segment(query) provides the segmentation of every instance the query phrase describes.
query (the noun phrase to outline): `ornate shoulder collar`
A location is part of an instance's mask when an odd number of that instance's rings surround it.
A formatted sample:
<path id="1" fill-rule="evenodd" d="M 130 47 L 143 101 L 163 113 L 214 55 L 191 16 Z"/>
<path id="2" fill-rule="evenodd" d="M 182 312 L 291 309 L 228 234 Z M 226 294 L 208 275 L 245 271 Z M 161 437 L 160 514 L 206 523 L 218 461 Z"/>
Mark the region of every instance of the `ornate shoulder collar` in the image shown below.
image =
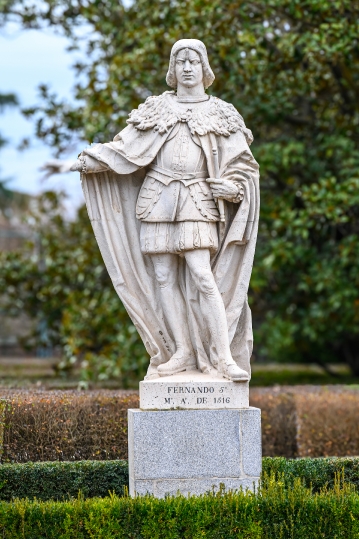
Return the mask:
<path id="1" fill-rule="evenodd" d="M 165 133 L 178 122 L 186 122 L 192 134 L 204 135 L 210 132 L 220 135 L 227 136 L 240 130 L 244 135 L 248 144 L 252 144 L 253 138 L 251 131 L 246 127 L 243 119 L 234 106 L 218 98 L 211 96 L 209 100 L 201 104 L 202 106 L 198 107 L 189 102 L 187 112 L 183 112 L 183 108 L 179 109 L 169 96 L 172 92 L 166 92 L 158 96 L 149 96 L 144 103 L 130 113 L 127 123 L 133 124 L 136 129 L 143 131 L 153 129 L 161 134 Z"/>

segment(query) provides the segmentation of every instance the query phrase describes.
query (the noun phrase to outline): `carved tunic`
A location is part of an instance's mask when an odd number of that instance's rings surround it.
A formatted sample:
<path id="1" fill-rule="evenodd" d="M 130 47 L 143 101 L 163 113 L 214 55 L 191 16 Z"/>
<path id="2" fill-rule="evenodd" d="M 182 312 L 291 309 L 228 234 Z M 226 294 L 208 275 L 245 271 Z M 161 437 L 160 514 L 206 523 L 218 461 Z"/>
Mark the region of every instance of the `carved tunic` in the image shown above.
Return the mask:
<path id="1" fill-rule="evenodd" d="M 215 252 L 218 248 L 218 238 L 216 222 L 220 220 L 218 209 L 213 197 L 210 184 L 205 181 L 208 176 L 206 160 L 193 122 L 196 121 L 196 128 L 200 121 L 201 115 L 207 113 L 211 102 L 184 104 L 176 103 L 171 95 L 164 96 L 173 112 L 177 113 L 177 123 L 151 165 L 140 191 L 136 207 L 136 217 L 142 221 L 140 237 L 142 252 L 147 254 L 172 253 L 180 254 L 187 250 L 205 248 Z"/>
<path id="2" fill-rule="evenodd" d="M 181 254 L 185 251 L 201 248 L 209 249 L 214 253 L 218 248 L 217 223 L 220 219 L 218 210 L 212 194 L 210 184 L 205 181 L 208 176 L 207 163 L 200 138 L 212 133 L 225 138 L 238 131 L 242 132 L 248 143 L 252 141 L 252 134 L 245 126 L 243 119 L 233 106 L 215 97 L 210 97 L 205 102 L 187 103 L 179 102 L 173 92 L 166 92 L 159 96 L 151 96 L 137 109 L 132 111 L 127 122 L 140 133 L 152 130 L 167 138 L 150 164 L 146 163 L 147 173 L 138 197 L 136 207 L 136 218 L 141 221 L 140 237 L 141 251 L 146 254 L 172 253 Z M 117 149 L 131 161 L 140 162 L 142 149 L 139 143 L 130 145 L 126 150 L 124 141 L 120 132 L 114 139 L 113 143 L 98 145 L 86 151 L 85 167 L 88 173 L 93 168 L 92 157 L 99 160 L 104 171 L 109 167 L 116 171 L 116 153 Z M 237 194 L 228 200 L 239 204 L 243 198 L 243 188 L 242 181 L 246 182 L 253 169 L 250 159 L 239 157 L 235 161 L 230 162 L 222 174 L 222 178 L 232 181 L 237 187 Z"/>
<path id="3" fill-rule="evenodd" d="M 148 172 L 138 198 L 136 209 L 136 217 L 142 221 L 155 222 L 204 221 L 209 222 L 219 220 L 219 213 L 213 198 L 210 186 L 205 180 L 208 176 L 207 168 L 204 154 L 200 145 L 193 140 L 187 123 L 179 123 L 161 149 Z"/>
<path id="4" fill-rule="evenodd" d="M 207 167 L 204 154 L 200 145 L 194 141 L 187 124 L 183 122 L 177 124 L 170 136 L 157 155 L 147 174 L 140 192 L 136 207 L 136 217 L 142 221 L 140 237 L 142 252 L 146 254 L 173 253 L 181 254 L 185 251 L 200 248 L 207 248 L 215 252 L 218 247 L 218 240 L 215 222 L 219 220 L 219 215 L 210 186 L 205 180 L 208 176 Z"/>

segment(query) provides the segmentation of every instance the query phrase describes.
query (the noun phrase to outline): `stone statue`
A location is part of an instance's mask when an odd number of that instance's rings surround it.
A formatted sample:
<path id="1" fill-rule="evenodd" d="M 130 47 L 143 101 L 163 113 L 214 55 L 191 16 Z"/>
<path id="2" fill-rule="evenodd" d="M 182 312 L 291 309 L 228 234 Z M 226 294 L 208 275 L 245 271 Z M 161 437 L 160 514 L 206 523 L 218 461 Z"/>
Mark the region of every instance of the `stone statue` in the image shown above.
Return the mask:
<path id="1" fill-rule="evenodd" d="M 173 90 L 149 98 L 128 116 L 128 125 L 110 143 L 93 145 L 82 152 L 72 169 L 80 171 L 88 211 L 100 250 L 115 288 L 138 331 L 151 357 L 146 379 L 168 376 L 190 370 L 197 370 L 234 381 L 247 381 L 250 377 L 250 360 L 253 342 L 251 316 L 247 295 L 257 235 L 259 204 L 258 166 L 249 148 L 253 138 L 242 117 L 232 105 L 204 93 L 214 80 L 205 45 L 196 39 L 182 39 L 173 45 L 166 81 Z"/>

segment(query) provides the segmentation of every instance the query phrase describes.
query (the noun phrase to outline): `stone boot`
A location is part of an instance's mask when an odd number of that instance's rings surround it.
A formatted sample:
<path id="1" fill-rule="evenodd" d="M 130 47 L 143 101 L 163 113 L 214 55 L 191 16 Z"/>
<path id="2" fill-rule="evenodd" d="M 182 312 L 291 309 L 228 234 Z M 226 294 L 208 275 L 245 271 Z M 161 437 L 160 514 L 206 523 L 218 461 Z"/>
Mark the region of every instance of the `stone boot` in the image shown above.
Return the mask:
<path id="1" fill-rule="evenodd" d="M 175 355 L 166 363 L 162 364 L 157 367 L 157 371 L 160 376 L 168 376 L 172 375 L 188 370 L 196 368 L 196 362 L 194 358 L 186 356 L 176 357 Z"/>
<path id="2" fill-rule="evenodd" d="M 239 367 L 236 363 L 230 364 L 224 364 L 223 366 L 222 375 L 226 378 L 234 382 L 244 381 L 248 381 L 249 380 L 249 376 L 247 372 Z"/>

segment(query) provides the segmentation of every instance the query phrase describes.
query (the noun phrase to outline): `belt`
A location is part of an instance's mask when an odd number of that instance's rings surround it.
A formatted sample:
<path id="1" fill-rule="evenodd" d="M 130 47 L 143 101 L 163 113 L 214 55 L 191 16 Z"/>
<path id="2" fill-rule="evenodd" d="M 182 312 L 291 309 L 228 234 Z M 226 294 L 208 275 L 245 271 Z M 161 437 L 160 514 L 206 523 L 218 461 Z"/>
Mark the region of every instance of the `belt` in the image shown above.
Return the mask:
<path id="1" fill-rule="evenodd" d="M 186 185 L 190 185 L 202 181 L 208 177 L 207 171 L 202 170 L 202 171 L 190 173 L 186 172 L 183 173 L 165 169 L 155 164 L 151 164 L 147 175 L 154 178 L 164 184 L 167 185 L 173 181 L 182 181 Z"/>

